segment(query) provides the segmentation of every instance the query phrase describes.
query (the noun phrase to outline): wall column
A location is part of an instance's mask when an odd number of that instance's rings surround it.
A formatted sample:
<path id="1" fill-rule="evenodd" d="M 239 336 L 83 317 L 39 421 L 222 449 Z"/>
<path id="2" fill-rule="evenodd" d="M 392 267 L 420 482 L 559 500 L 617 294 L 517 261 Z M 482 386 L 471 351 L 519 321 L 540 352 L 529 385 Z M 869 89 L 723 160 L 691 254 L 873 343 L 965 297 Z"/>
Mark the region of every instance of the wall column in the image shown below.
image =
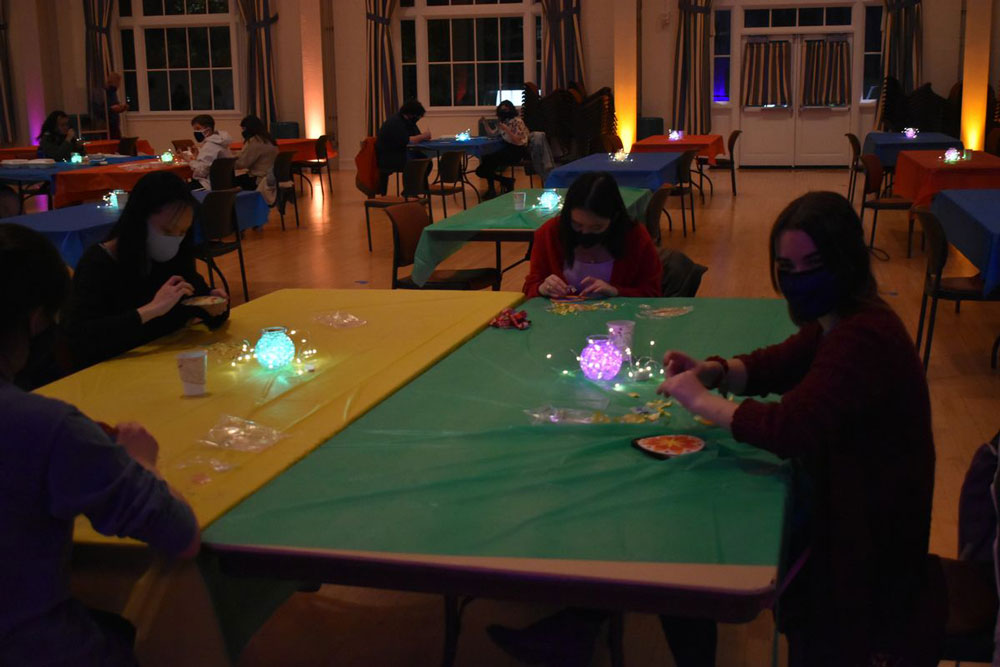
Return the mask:
<path id="1" fill-rule="evenodd" d="M 638 64 L 636 43 L 637 39 L 637 0 L 618 0 L 614 6 L 613 43 L 613 66 L 615 107 L 618 124 L 618 133 L 626 150 L 630 150 L 631 146 L 635 139 L 637 122 Z"/>
<path id="2" fill-rule="evenodd" d="M 991 46 L 992 0 L 967 0 L 965 23 L 965 40 L 964 47 L 961 128 L 962 139 L 966 149 L 975 150 L 982 150 L 984 146 L 984 131 L 986 118 Z"/>
<path id="3" fill-rule="evenodd" d="M 322 37 L 323 25 L 319 2 L 303 2 L 299 4 L 301 44 L 303 108 L 305 137 L 314 138 L 326 133 L 326 122 L 323 69 L 323 42 Z"/>

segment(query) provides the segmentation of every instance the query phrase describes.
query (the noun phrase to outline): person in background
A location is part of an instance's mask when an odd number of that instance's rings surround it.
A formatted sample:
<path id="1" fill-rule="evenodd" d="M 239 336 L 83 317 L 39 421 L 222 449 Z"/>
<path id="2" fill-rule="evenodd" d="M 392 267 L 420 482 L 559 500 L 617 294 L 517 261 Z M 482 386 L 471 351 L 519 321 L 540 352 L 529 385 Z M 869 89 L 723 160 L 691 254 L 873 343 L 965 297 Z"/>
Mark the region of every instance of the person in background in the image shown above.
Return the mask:
<path id="1" fill-rule="evenodd" d="M 402 171 L 411 154 L 409 146 L 430 140 L 432 134 L 418 130 L 417 122 L 426 114 L 422 104 L 415 99 L 406 101 L 397 113 L 386 120 L 378 130 L 375 149 L 380 178 L 378 194 L 386 195 L 390 174 Z"/>
<path id="2" fill-rule="evenodd" d="M 216 130 L 214 118 L 210 115 L 201 114 L 194 117 L 191 122 L 196 144 L 192 150 L 193 158 L 189 163 L 193 173 L 194 181 L 191 185 L 196 189 L 200 187 L 206 189 L 211 189 L 210 178 L 210 169 L 213 162 L 219 157 L 230 158 L 234 156 L 229 149 L 232 139 L 228 133 L 223 130 Z"/>
<path id="3" fill-rule="evenodd" d="M 160 171 L 145 175 L 132 191 L 124 210 L 105 242 L 89 247 L 80 259 L 73 278 L 73 292 L 63 315 L 62 322 L 76 366 L 85 367 L 112 357 L 184 327 L 192 320 L 199 319 L 212 329 L 221 326 L 228 317 L 228 295 L 221 289 L 210 290 L 195 268 L 192 224 L 198 205 L 186 184 L 172 172 Z M 222 297 L 227 301 L 213 306 L 191 307 L 180 302 L 187 297 L 208 294 Z"/>
<path id="4" fill-rule="evenodd" d="M 106 108 L 108 122 L 109 138 L 114 139 L 120 139 L 122 135 L 121 132 L 121 114 L 129 110 L 127 102 L 121 102 L 118 93 L 122 80 L 122 74 L 113 71 L 108 73 L 105 80 Z"/>
<path id="5" fill-rule="evenodd" d="M 0 551 L 3 555 L 0 575 L 0 661 L 2 665 L 98 665 L 116 667 L 137 665 L 132 649 L 135 631 L 126 619 L 107 612 L 91 610 L 71 596 L 68 584 L 75 518 L 83 514 L 100 534 L 135 538 L 172 557 L 193 558 L 201 545 L 197 521 L 189 505 L 157 473 L 158 444 L 138 423 L 122 423 L 112 428 L 91 420 L 69 404 L 20 390 L 11 380 L 28 361 L 33 339 L 50 327 L 70 288 L 70 275 L 56 248 L 40 233 L 15 224 L 0 224 L 0 423 L 4 424 L 0 447 Z"/>
<path id="6" fill-rule="evenodd" d="M 577 295 L 596 298 L 620 296 L 631 297 L 655 297 L 660 295 L 662 269 L 656 249 L 645 227 L 630 219 L 615 180 L 606 172 L 591 172 L 578 177 L 567 191 L 560 215 L 547 221 L 535 232 L 529 272 L 522 289 L 528 298 L 540 296 L 555 298 Z"/>
<path id="7" fill-rule="evenodd" d="M 37 138 L 39 142 L 38 154 L 40 158 L 48 158 L 59 161 L 68 161 L 73 154 L 85 155 L 87 151 L 77 136 L 75 130 L 70 126 L 69 117 L 64 111 L 56 110 L 49 114 L 42 126 L 40 134 Z"/>
<path id="8" fill-rule="evenodd" d="M 514 104 L 508 100 L 504 100 L 496 107 L 496 115 L 498 120 L 497 129 L 493 130 L 487 127 L 486 131 L 489 136 L 500 136 L 505 143 L 499 151 L 482 156 L 475 173 L 488 181 L 488 189 L 484 195 L 485 200 L 496 196 L 495 182 L 500 181 L 503 192 L 511 192 L 514 187 L 514 178 L 499 175 L 504 168 L 519 164 L 527 157 L 527 148 L 529 133 Z"/>
<path id="9" fill-rule="evenodd" d="M 244 190 L 258 190 L 269 205 L 276 199 L 276 184 L 273 172 L 274 163 L 279 151 L 277 143 L 266 130 L 264 124 L 257 116 L 249 115 L 241 120 L 242 135 L 244 140 L 243 148 L 237 157 L 235 168 L 248 171 L 236 177 L 236 184 Z"/>
<path id="10" fill-rule="evenodd" d="M 779 626 L 789 639 L 789 667 L 896 665 L 937 665 L 943 625 L 936 624 L 928 555 L 935 461 L 928 387 L 922 366 L 905 325 L 879 294 L 859 216 L 843 196 L 830 192 L 811 192 L 791 202 L 774 222 L 769 241 L 771 281 L 784 298 L 799 331 L 782 343 L 731 358 L 710 357 L 701 361 L 679 351 L 668 351 L 664 358 L 666 379 L 658 391 L 675 399 L 689 411 L 732 433 L 735 439 L 792 460 L 803 473 L 800 493 L 792 494 L 806 520 L 792 523 L 790 559 L 805 563 L 781 599 Z M 748 399 L 735 403 L 722 397 L 730 393 L 742 396 L 781 395 L 777 402 Z"/>

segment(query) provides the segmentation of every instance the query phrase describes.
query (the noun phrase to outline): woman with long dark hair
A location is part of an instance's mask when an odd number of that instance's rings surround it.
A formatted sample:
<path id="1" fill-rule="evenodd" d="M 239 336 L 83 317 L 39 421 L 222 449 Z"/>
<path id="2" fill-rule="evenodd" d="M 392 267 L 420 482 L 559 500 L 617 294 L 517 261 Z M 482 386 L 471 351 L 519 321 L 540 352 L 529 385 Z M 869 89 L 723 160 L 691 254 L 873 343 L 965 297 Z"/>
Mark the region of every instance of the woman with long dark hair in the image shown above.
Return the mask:
<path id="1" fill-rule="evenodd" d="M 39 143 L 38 155 L 42 158 L 48 158 L 61 161 L 69 160 L 73 154 L 86 155 L 86 150 L 82 143 L 76 135 L 75 130 L 70 126 L 68 114 L 61 110 L 55 110 L 50 113 L 43 123 L 38 139 Z"/>
<path id="2" fill-rule="evenodd" d="M 276 197 L 276 184 L 273 172 L 274 163 L 279 151 L 277 143 L 266 130 L 263 121 L 254 115 L 247 115 L 240 122 L 244 144 L 236 159 L 235 169 L 248 171 L 236 177 L 236 184 L 244 190 L 258 190 L 268 203 L 273 203 Z"/>
<path id="3" fill-rule="evenodd" d="M 637 296 L 652 297 L 659 296 L 662 269 L 656 249 L 646 229 L 629 216 L 615 180 L 605 172 L 593 172 L 581 176 L 575 180 L 566 193 L 560 215 L 548 221 L 535 232 L 530 267 L 523 289 L 526 296 L 562 297 L 575 294 L 591 297 Z"/>
<path id="4" fill-rule="evenodd" d="M 158 171 L 145 175 L 136 185 L 121 216 L 105 241 L 89 248 L 79 261 L 73 280 L 73 293 L 64 314 L 63 322 L 77 366 L 86 366 L 114 356 L 181 328 L 194 319 L 200 319 L 211 328 L 219 327 L 228 317 L 228 295 L 221 289 L 210 290 L 195 268 L 192 221 L 199 206 L 184 182 L 172 172 Z M 187 297 L 208 294 L 222 296 L 227 302 L 213 306 L 189 307 L 180 302 Z"/>
<path id="5" fill-rule="evenodd" d="M 804 490 L 797 498 L 809 519 L 800 533 L 791 536 L 806 564 L 782 599 L 780 625 L 789 636 L 790 666 L 937 665 L 937 626 L 931 621 L 930 587 L 925 577 L 933 490 L 935 457 L 927 382 L 912 341 L 899 317 L 879 296 L 859 218 L 847 199 L 834 192 L 811 192 L 790 203 L 775 222 L 769 240 L 771 282 L 788 303 L 789 312 L 800 331 L 782 343 L 732 358 L 712 357 L 699 361 L 677 350 L 665 353 L 666 380 L 660 389 L 695 414 L 731 431 L 735 439 L 795 461 L 804 473 Z M 746 396 L 781 395 L 780 402 L 729 401 L 710 390 Z"/>
<path id="6" fill-rule="evenodd" d="M 503 192 L 513 191 L 515 179 L 498 174 L 505 168 L 519 164 L 527 155 L 527 148 L 529 137 L 529 131 L 513 103 L 505 99 L 496 108 L 497 123 L 495 131 L 487 127 L 486 131 L 489 136 L 498 136 L 505 142 L 500 150 L 482 156 L 476 174 L 488 181 L 488 189 L 483 198 L 489 199 L 496 196 L 495 182 L 499 180 Z"/>

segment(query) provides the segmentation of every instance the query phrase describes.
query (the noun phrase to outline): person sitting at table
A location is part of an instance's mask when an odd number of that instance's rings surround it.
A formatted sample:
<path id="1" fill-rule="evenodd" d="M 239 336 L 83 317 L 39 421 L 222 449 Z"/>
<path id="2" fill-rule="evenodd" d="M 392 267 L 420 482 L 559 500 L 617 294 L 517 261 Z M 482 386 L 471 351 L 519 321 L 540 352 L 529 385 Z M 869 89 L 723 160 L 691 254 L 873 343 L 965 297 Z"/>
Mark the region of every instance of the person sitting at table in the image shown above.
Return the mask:
<path id="1" fill-rule="evenodd" d="M 240 123 L 244 140 L 243 147 L 236 159 L 235 168 L 248 170 L 236 177 L 236 184 L 244 190 L 259 191 L 269 205 L 276 199 L 276 184 L 273 172 L 274 163 L 279 151 L 277 143 L 266 130 L 264 124 L 257 116 L 249 115 L 242 119 Z"/>
<path id="2" fill-rule="evenodd" d="M 121 139 L 121 114 L 126 112 L 129 108 L 127 102 L 121 102 L 118 95 L 118 91 L 121 85 L 122 79 L 122 75 L 118 72 L 111 71 L 107 74 L 104 85 L 106 109 L 109 137 L 111 139 Z"/>
<path id="3" fill-rule="evenodd" d="M 413 99 L 405 102 L 396 114 L 388 118 L 378 130 L 375 147 L 377 164 L 380 174 L 378 194 L 385 195 L 387 191 L 389 178 L 392 173 L 402 171 L 407 160 L 412 156 L 422 157 L 418 154 L 412 155 L 408 147 L 431 139 L 431 132 L 421 132 L 416 123 L 425 115 L 425 109 L 419 101 Z"/>
<path id="4" fill-rule="evenodd" d="M 87 249 L 79 261 L 73 279 L 73 291 L 62 320 L 77 367 L 85 367 L 112 357 L 184 327 L 190 320 L 199 319 L 212 329 L 221 326 L 228 316 L 228 295 L 221 289 L 210 290 L 195 268 L 192 224 L 198 205 L 186 184 L 171 171 L 154 171 L 142 177 L 132 192 L 120 217 L 106 240 Z M 199 307 L 187 306 L 181 302 L 188 296 L 214 294 L 225 299 L 224 303 Z"/>
<path id="5" fill-rule="evenodd" d="M 566 193 L 561 213 L 545 223 L 535 232 L 529 271 L 522 290 L 528 298 L 540 296 L 555 298 L 577 295 L 596 298 L 620 296 L 629 297 L 659 297 L 662 269 L 656 249 L 644 226 L 636 223 L 629 215 L 615 180 L 606 172 L 592 172 L 580 176 L 572 184 Z"/>
<path id="6" fill-rule="evenodd" d="M 504 100 L 496 107 L 497 125 L 495 130 L 486 125 L 485 130 L 488 136 L 500 136 L 505 143 L 499 151 L 484 155 L 480 159 L 480 163 L 475 172 L 477 176 L 487 180 L 488 188 L 484 195 L 485 200 L 496 196 L 495 182 L 499 181 L 504 193 L 512 191 L 515 183 L 514 178 L 501 176 L 499 172 L 505 168 L 522 163 L 527 155 L 527 147 L 529 136 L 528 128 L 520 117 L 516 108 L 510 100 Z"/>
<path id="7" fill-rule="evenodd" d="M 138 423 L 122 423 L 113 428 L 91 420 L 70 404 L 18 389 L 11 380 L 29 360 L 34 339 L 52 326 L 57 312 L 70 289 L 69 272 L 55 247 L 41 234 L 20 225 L 0 223 L 0 422 L 5 425 L 0 444 L 0 547 L 3 553 L 0 590 L 0 665 L 136 665 L 132 649 L 135 631 L 129 622 L 115 614 L 89 609 L 72 597 L 69 589 L 70 563 L 75 519 L 83 514 L 95 530 L 105 535 L 135 538 L 172 557 L 194 558 L 200 546 L 198 523 L 189 505 L 157 473 L 158 444 Z"/>
<path id="8" fill-rule="evenodd" d="M 51 112 L 43 123 L 38 139 L 39 143 L 38 154 L 39 158 L 47 158 L 59 161 L 68 161 L 73 154 L 86 155 L 86 149 L 78 138 L 74 129 L 70 126 L 69 117 L 64 111 L 56 110 Z"/>
<path id="9" fill-rule="evenodd" d="M 234 157 L 229 147 L 233 140 L 228 133 L 223 130 L 216 130 L 214 118 L 207 114 L 199 114 L 192 119 L 191 123 L 196 144 L 191 150 L 194 157 L 188 162 L 193 174 L 192 188 L 198 188 L 211 189 L 210 176 L 210 169 L 213 162 L 218 158 L 229 158 Z"/>
<path id="10" fill-rule="evenodd" d="M 807 520 L 792 524 L 790 562 L 805 562 L 781 600 L 779 625 L 789 638 L 789 666 L 902 665 L 937 665 L 937 642 L 942 636 L 926 575 L 935 460 L 927 380 L 907 328 L 879 294 L 859 216 L 843 195 L 813 191 L 791 202 L 778 217 L 769 236 L 771 282 L 785 299 L 798 332 L 782 343 L 731 358 L 696 359 L 680 351 L 668 351 L 664 358 L 666 379 L 659 390 L 694 414 L 733 434 L 735 439 L 795 461 L 804 475 L 794 497 Z M 725 400 L 730 393 L 742 396 L 780 395 L 779 402 Z"/>

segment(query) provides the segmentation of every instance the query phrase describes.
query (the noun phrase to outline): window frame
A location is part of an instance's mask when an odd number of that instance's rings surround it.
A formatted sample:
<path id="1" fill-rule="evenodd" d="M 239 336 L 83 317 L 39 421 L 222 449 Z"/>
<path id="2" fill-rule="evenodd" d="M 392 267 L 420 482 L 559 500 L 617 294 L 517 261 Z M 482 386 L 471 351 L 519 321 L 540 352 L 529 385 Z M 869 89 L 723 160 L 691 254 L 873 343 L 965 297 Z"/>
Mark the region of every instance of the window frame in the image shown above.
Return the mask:
<path id="1" fill-rule="evenodd" d="M 492 112 L 496 105 L 430 106 L 429 67 L 427 37 L 427 21 L 437 19 L 465 19 L 522 17 L 523 69 L 523 80 L 531 83 L 536 77 L 536 17 L 542 16 L 541 3 L 536 0 L 523 0 L 517 3 L 427 6 L 426 0 L 414 0 L 414 7 L 399 7 L 392 18 L 392 25 L 397 75 L 401 87 L 403 77 L 401 21 L 413 19 L 415 31 L 417 96 L 425 105 L 428 116 L 458 116 L 481 115 L 485 112 Z M 542 28 L 544 35 L 545 23 L 543 19 Z"/>
<path id="2" fill-rule="evenodd" d="M 733 26 L 735 15 L 734 7 L 729 6 L 720 6 L 712 9 L 711 18 L 711 30 L 710 34 L 711 44 L 711 75 L 712 79 L 711 90 L 713 108 L 727 108 L 732 104 L 733 92 L 733 67 L 734 57 L 733 37 L 734 33 Z M 716 30 L 716 16 L 719 11 L 729 12 L 729 55 L 719 55 L 715 53 L 715 44 L 718 37 Z M 726 58 L 729 62 L 729 71 L 727 85 L 729 96 L 725 101 L 715 100 L 715 64 L 717 58 Z"/>
<path id="3" fill-rule="evenodd" d="M 881 82 L 879 85 L 879 92 L 875 98 L 866 98 L 864 73 L 865 62 L 869 55 L 878 55 L 881 67 L 882 56 L 884 47 L 884 41 L 885 11 L 884 6 L 875 3 L 870 4 L 866 3 L 863 7 L 864 17 L 862 21 L 861 32 L 861 95 L 859 103 L 863 105 L 876 105 L 879 101 L 881 90 Z M 877 7 L 881 10 L 880 15 L 880 32 L 879 47 L 878 51 L 869 51 L 866 49 L 867 43 L 867 18 L 868 8 Z"/>
<path id="4" fill-rule="evenodd" d="M 187 119 L 200 113 L 208 113 L 219 119 L 242 118 L 243 90 L 243 55 L 245 48 L 243 32 L 240 28 L 241 20 L 234 0 L 229 0 L 229 13 L 142 16 L 141 0 L 133 0 L 133 17 L 121 17 L 118 12 L 118 3 L 114 2 L 114 17 L 111 26 L 113 51 L 120 70 L 123 63 L 121 40 L 121 29 L 132 29 L 135 51 L 135 69 L 139 99 L 146 104 L 143 110 L 129 110 L 129 116 L 137 120 L 148 119 Z M 229 27 L 234 109 L 151 110 L 148 86 L 148 70 L 146 65 L 145 30 L 149 28 L 196 28 Z M 191 72 L 190 66 L 184 70 Z"/>

